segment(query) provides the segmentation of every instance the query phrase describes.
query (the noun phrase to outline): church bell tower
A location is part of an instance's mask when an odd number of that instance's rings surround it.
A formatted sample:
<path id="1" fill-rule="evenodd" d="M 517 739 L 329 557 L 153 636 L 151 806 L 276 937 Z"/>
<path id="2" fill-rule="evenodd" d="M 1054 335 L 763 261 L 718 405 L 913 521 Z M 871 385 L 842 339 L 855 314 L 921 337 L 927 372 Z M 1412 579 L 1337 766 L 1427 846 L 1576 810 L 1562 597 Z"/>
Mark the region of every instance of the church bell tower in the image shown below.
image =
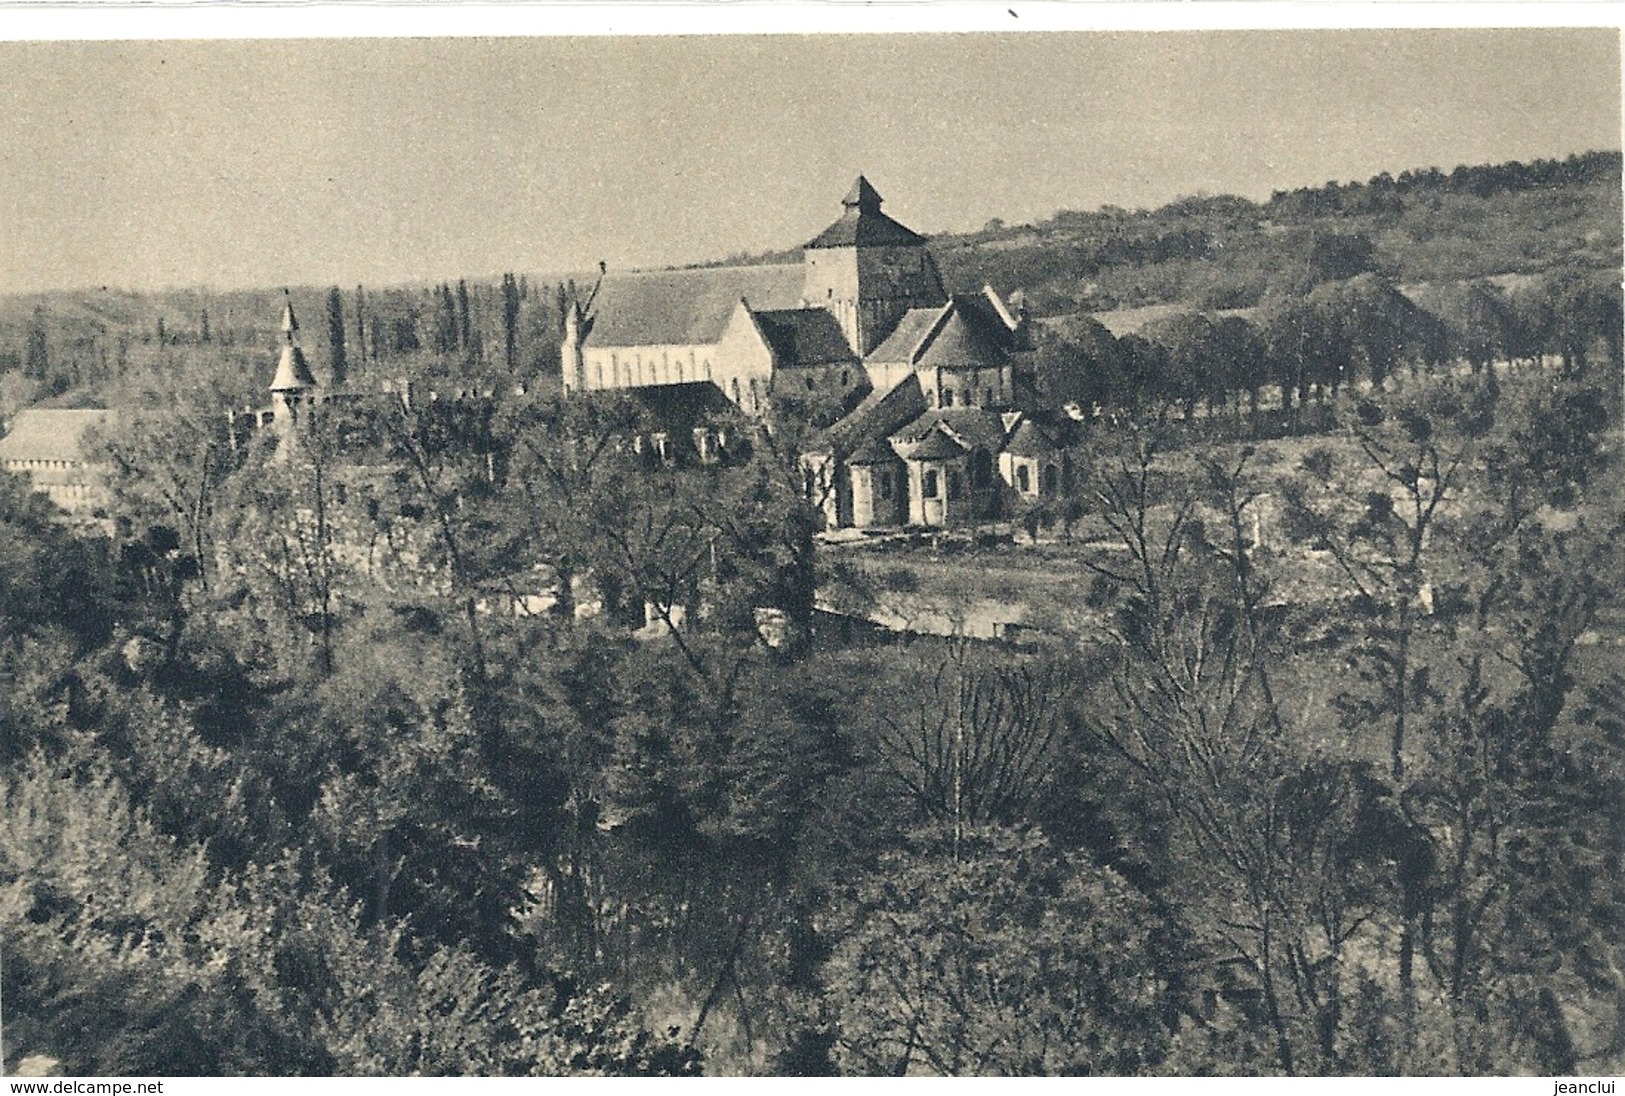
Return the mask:
<path id="1" fill-rule="evenodd" d="M 864 358 L 889 335 L 903 314 L 912 308 L 941 307 L 948 300 L 940 276 L 924 238 L 881 212 L 882 197 L 861 174 L 843 200 L 843 215 L 805 246 L 804 257 L 804 299 L 809 306 L 828 309 L 837 319 L 854 353 Z"/>

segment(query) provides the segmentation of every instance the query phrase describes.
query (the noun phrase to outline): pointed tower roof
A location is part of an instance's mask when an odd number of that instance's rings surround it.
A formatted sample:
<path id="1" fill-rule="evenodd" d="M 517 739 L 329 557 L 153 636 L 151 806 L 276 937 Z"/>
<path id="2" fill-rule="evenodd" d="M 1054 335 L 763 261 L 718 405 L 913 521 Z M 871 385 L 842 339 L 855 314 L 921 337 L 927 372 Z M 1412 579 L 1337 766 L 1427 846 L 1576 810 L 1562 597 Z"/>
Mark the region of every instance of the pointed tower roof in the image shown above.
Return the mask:
<path id="1" fill-rule="evenodd" d="M 281 328 L 283 332 L 284 341 L 275 375 L 270 387 L 271 392 L 304 391 L 316 388 L 317 383 L 299 346 L 297 336 L 299 328 L 288 291 L 285 290 L 285 306 Z"/>
<path id="2" fill-rule="evenodd" d="M 843 205 L 873 212 L 878 212 L 883 200 L 879 194 L 864 176 L 860 174 L 856 179 L 852 187 L 843 201 Z"/>
<path id="3" fill-rule="evenodd" d="M 926 239 L 881 212 L 882 198 L 864 176 L 860 175 L 842 202 L 845 208 L 842 216 L 806 245 L 807 249 L 864 246 L 914 246 L 926 244 Z"/>

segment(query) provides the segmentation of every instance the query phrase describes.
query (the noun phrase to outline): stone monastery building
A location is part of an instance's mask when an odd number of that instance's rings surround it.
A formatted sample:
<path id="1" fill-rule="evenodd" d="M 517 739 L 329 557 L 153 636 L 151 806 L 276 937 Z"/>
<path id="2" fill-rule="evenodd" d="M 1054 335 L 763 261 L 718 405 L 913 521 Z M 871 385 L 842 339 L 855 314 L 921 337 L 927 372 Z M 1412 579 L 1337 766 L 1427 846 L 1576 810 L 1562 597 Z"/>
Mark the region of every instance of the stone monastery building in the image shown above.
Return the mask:
<path id="1" fill-rule="evenodd" d="M 1071 475 L 1063 444 L 1068 420 L 1039 416 L 1027 356 L 1030 347 L 1026 309 L 1008 305 L 989 287 L 979 295 L 948 294 L 925 239 L 883 213 L 881 195 L 860 175 L 843 201 L 843 215 L 805 245 L 802 263 L 659 271 L 606 276 L 590 301 L 573 305 L 567 317 L 561 364 L 565 391 L 631 390 L 650 407 L 692 408 L 728 402 L 750 416 L 765 415 L 776 400 L 821 401 L 837 410 L 804 459 L 809 496 L 821 500 L 829 526 L 867 528 L 950 525 L 999 515 L 1015 501 L 1057 494 Z M 705 430 L 693 428 L 694 445 L 706 446 Z"/>

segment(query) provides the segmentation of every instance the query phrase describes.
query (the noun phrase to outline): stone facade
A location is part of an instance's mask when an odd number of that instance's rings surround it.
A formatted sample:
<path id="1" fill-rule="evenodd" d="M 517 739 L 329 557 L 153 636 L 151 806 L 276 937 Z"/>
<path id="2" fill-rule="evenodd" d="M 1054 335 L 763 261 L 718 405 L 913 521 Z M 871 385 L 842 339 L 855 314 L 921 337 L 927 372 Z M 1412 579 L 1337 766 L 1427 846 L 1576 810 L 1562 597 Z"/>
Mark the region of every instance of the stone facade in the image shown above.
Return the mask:
<path id="1" fill-rule="evenodd" d="M 1063 445 L 1066 428 L 1037 429 L 1025 309 L 1009 305 L 990 288 L 972 295 L 948 294 L 926 241 L 882 212 L 880 195 L 861 176 L 843 201 L 843 215 L 805 246 L 802 263 L 606 275 L 587 302 L 573 304 L 567 315 L 560 367 L 565 391 L 630 390 L 658 404 L 658 393 L 699 382 L 714 385 L 733 406 L 755 417 L 799 399 L 838 409 L 802 460 L 807 490 L 831 526 L 873 528 L 952 525 L 1000 516 L 1010 504 L 1062 491 L 1059 460 L 1032 450 Z"/>

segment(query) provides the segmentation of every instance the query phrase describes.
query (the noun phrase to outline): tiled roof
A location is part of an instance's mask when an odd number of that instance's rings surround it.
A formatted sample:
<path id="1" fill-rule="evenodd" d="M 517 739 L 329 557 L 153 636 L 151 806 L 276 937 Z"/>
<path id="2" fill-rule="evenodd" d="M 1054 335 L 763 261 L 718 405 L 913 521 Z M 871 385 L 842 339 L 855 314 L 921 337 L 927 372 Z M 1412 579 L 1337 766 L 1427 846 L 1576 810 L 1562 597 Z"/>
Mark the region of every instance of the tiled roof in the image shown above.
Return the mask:
<path id="1" fill-rule="evenodd" d="M 855 363 L 857 359 L 833 314 L 823 308 L 798 308 L 774 310 L 753 310 L 778 363 L 785 366 L 829 364 L 847 362 Z"/>
<path id="2" fill-rule="evenodd" d="M 895 443 L 897 449 L 904 460 L 915 461 L 953 459 L 964 455 L 969 448 L 951 436 L 950 432 L 938 424 L 921 437 L 911 441 Z"/>
<path id="3" fill-rule="evenodd" d="M 912 354 L 920 342 L 943 311 L 943 307 L 930 307 L 909 309 L 888 337 L 870 353 L 869 360 L 879 363 L 913 362 Z"/>
<path id="4" fill-rule="evenodd" d="M 741 297 L 755 310 L 792 309 L 800 303 L 806 277 L 802 264 L 769 265 L 641 272 L 605 277 L 592 308 L 592 327 L 584 342 L 593 346 L 706 345 L 717 343 Z"/>
<path id="5" fill-rule="evenodd" d="M 931 334 L 918 359 L 918 364 L 928 367 L 960 369 L 967 368 L 997 367 L 1005 363 L 1009 332 L 985 301 L 978 298 L 956 295 L 950 305 L 951 311 L 946 320 Z"/>
<path id="6" fill-rule="evenodd" d="M 712 381 L 698 381 L 685 383 L 636 387 L 624 390 L 624 395 L 638 405 L 648 427 L 665 430 L 673 434 L 685 434 L 711 417 L 725 417 L 737 412 L 737 408 Z"/>
<path id="7" fill-rule="evenodd" d="M 1014 335 L 993 304 L 983 295 L 955 294 L 944 307 L 911 309 L 905 314 L 891 334 L 870 355 L 870 360 L 880 363 L 899 362 L 952 369 L 994 367 L 1004 364 L 1007 350 L 1013 345 Z"/>
<path id="8" fill-rule="evenodd" d="M 841 217 L 806 245 L 809 249 L 858 246 L 903 246 L 924 245 L 926 239 L 881 212 L 882 198 L 861 174 L 843 201 L 845 210 Z"/>
<path id="9" fill-rule="evenodd" d="M 916 376 L 910 375 L 886 392 L 873 391 L 850 413 L 825 431 L 824 439 L 829 451 L 837 456 L 856 451 L 872 438 L 888 438 L 901 426 L 916 418 L 928 405 Z"/>
<path id="10" fill-rule="evenodd" d="M 1051 437 L 1030 420 L 1023 420 L 1016 428 L 1003 450 L 1015 456 L 1036 458 L 1046 456 L 1058 451 L 1058 447 Z"/>
<path id="11" fill-rule="evenodd" d="M 0 441 L 0 460 L 15 461 L 50 460 L 79 461 L 84 459 L 82 447 L 86 431 L 114 420 L 114 413 L 106 410 L 30 409 L 18 412 L 11 422 L 9 431 Z"/>
<path id="12" fill-rule="evenodd" d="M 922 246 L 927 242 L 925 238 L 902 225 L 878 209 L 868 210 L 854 206 L 847 209 L 844 214 L 804 246 L 809 249 L 842 247 L 909 246 Z"/>
<path id="13" fill-rule="evenodd" d="M 964 443 L 965 448 L 979 446 L 993 453 L 1001 452 L 1005 442 L 1005 431 L 1003 418 L 999 412 L 975 408 L 960 407 L 930 409 L 894 432 L 892 439 L 901 444 L 925 437 L 931 432 L 944 429 Z"/>
<path id="14" fill-rule="evenodd" d="M 848 465 L 873 465 L 889 463 L 898 459 L 896 451 L 883 436 L 873 436 L 845 459 Z"/>

